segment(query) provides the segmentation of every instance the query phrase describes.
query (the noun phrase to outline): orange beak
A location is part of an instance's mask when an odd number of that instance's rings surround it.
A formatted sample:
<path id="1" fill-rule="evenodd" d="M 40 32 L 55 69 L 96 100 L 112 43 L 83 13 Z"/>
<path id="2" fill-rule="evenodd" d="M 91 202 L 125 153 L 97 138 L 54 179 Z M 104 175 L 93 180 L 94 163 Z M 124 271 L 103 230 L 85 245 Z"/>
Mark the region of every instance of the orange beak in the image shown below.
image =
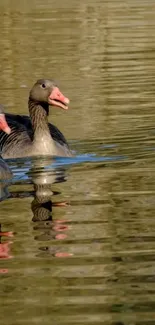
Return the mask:
<path id="1" fill-rule="evenodd" d="M 5 133 L 10 134 L 11 132 L 11 130 L 7 123 L 6 119 L 4 114 L 0 114 L 0 130 L 4 131 Z"/>
<path id="2" fill-rule="evenodd" d="M 56 106 L 62 108 L 66 110 L 68 109 L 69 99 L 63 95 L 60 91 L 58 87 L 54 87 L 49 97 L 48 98 L 48 103 L 51 105 Z"/>

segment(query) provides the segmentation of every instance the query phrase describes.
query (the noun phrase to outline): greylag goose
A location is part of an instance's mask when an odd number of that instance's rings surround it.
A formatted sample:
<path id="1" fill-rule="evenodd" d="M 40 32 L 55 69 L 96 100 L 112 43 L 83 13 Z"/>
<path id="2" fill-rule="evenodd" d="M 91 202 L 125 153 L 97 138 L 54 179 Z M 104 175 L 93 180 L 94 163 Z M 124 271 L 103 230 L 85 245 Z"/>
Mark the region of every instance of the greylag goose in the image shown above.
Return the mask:
<path id="1" fill-rule="evenodd" d="M 8 166 L 4 160 L 0 157 L 0 181 L 3 180 L 10 179 L 12 176 L 12 174 Z M 4 106 L 0 105 L 0 130 L 4 131 L 6 134 L 10 134 L 11 130 L 8 125 L 6 121 L 3 109 L 3 107 Z"/>
<path id="2" fill-rule="evenodd" d="M 44 155 L 57 156 L 73 156 L 70 150 L 66 140 L 62 133 L 59 131 L 57 127 L 48 122 L 49 106 L 56 106 L 66 110 L 68 109 L 69 99 L 62 94 L 56 84 L 51 80 L 41 79 L 36 82 L 30 91 L 28 103 L 30 117 L 11 114 L 6 114 L 6 120 L 8 124 L 11 129 L 11 133 L 8 135 L 4 135 L 4 133 L 0 131 L 0 146 L 2 153 L 2 158 L 15 158 L 33 156 L 40 156 Z"/>

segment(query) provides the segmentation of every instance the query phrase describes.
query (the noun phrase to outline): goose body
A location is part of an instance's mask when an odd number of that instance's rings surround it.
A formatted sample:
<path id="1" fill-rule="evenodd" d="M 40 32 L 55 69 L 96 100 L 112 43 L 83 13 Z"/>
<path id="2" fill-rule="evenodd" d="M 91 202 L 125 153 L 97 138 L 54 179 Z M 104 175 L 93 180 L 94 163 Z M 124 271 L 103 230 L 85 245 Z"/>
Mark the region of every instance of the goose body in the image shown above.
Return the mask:
<path id="1" fill-rule="evenodd" d="M 69 101 L 69 99 L 62 94 L 59 89 L 52 80 L 46 80 L 42 79 L 37 81 L 33 87 L 30 92 L 28 104 L 30 115 L 30 117 L 26 116 L 22 116 L 13 114 L 6 114 L 6 120 L 8 124 L 11 129 L 11 133 L 8 135 L 4 134 L 4 132 L 0 132 L 0 146 L 2 153 L 2 158 L 16 158 L 21 157 L 49 155 L 52 156 L 72 156 L 72 154 L 65 138 L 58 128 L 52 124 L 48 123 L 49 106 L 57 106 L 67 110 Z"/>

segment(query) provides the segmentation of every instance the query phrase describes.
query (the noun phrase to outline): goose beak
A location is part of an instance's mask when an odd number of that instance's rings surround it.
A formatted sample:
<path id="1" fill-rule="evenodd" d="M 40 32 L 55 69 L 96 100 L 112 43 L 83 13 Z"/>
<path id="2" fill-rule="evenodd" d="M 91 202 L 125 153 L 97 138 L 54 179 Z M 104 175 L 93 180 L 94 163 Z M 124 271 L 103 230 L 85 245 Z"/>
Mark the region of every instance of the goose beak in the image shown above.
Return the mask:
<path id="1" fill-rule="evenodd" d="M 51 105 L 59 107 L 66 110 L 68 109 L 69 99 L 63 95 L 60 91 L 58 87 L 54 87 L 49 97 L 48 96 L 48 101 L 49 105 Z"/>
<path id="2" fill-rule="evenodd" d="M 11 132 L 11 130 L 7 123 L 6 119 L 4 114 L 0 114 L 0 130 L 4 131 L 5 133 L 10 134 Z"/>

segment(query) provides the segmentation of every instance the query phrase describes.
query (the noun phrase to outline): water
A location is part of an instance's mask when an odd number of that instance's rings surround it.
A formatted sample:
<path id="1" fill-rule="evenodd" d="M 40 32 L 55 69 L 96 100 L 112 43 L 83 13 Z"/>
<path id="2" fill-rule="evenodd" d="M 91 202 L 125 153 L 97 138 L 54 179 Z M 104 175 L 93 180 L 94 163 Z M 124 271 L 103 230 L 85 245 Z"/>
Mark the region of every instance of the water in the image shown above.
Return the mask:
<path id="1" fill-rule="evenodd" d="M 70 109 L 66 112 L 53 108 L 49 119 L 59 127 L 66 137 L 75 153 L 75 158 L 46 158 L 12 160 L 8 162 L 15 174 L 11 182 L 1 184 L 0 207 L 1 240 L 0 245 L 0 286 L 1 324 L 6 325 L 54 324 L 59 325 L 96 324 L 113 325 L 155 325 L 155 276 L 154 272 L 155 252 L 155 116 L 154 108 L 155 92 L 155 0 L 116 0 L 78 1 L 42 0 L 21 1 L 1 0 L 0 5 L 0 68 L 1 72 L 0 85 L 0 102 L 5 105 L 7 111 L 27 114 L 27 101 L 29 90 L 36 80 L 43 77 L 56 78 L 64 94 L 71 99 Z"/>

